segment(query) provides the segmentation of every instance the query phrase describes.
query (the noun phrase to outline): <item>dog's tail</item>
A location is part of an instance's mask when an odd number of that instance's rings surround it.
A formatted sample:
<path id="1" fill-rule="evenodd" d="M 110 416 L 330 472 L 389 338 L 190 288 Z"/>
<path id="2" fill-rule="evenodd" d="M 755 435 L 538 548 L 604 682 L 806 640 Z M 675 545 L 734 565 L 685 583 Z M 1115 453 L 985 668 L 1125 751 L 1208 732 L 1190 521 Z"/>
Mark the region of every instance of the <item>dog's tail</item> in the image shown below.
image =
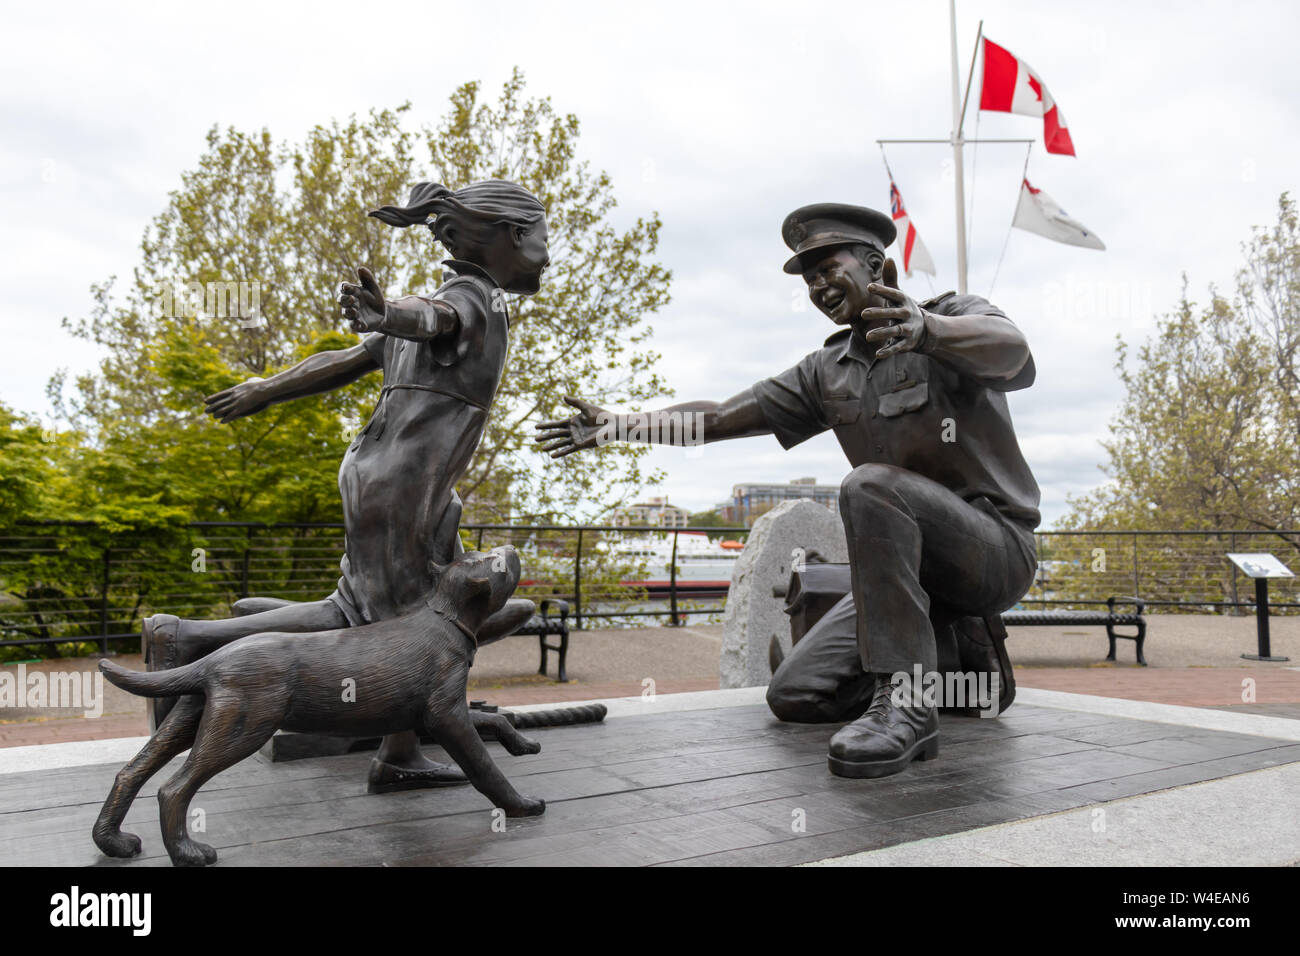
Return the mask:
<path id="1" fill-rule="evenodd" d="M 126 669 L 106 659 L 100 659 L 99 669 L 112 684 L 139 696 L 150 697 L 169 697 L 200 692 L 204 686 L 202 660 L 178 668 L 153 672 L 143 672 Z"/>

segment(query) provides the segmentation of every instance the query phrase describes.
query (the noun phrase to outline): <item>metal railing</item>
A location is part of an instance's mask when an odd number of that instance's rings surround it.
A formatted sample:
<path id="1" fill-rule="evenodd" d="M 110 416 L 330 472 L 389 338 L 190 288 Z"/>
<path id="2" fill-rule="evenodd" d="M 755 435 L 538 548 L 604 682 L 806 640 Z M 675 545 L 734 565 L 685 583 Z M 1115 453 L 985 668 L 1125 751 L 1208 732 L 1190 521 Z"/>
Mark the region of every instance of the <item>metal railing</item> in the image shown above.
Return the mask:
<path id="1" fill-rule="evenodd" d="M 110 642 L 137 638 L 143 617 L 156 612 L 196 618 L 226 616 L 232 601 L 252 595 L 319 601 L 335 588 L 344 541 L 342 524 L 211 522 L 116 531 L 85 522 L 43 522 L 0 530 L 0 646 L 93 643 L 106 653 Z M 532 597 L 558 596 L 571 602 L 573 624 L 659 618 L 678 626 L 694 615 L 716 615 L 725 608 L 726 585 L 719 580 L 703 589 L 682 577 L 681 533 L 744 538 L 747 528 L 664 528 L 656 526 L 465 524 L 468 545 L 483 548 L 511 542 L 523 552 L 525 571 L 519 594 Z M 1248 611 L 1253 605 L 1250 582 L 1225 559 L 1228 551 L 1275 551 L 1291 564 L 1300 544 L 1300 531 L 1055 531 L 1038 533 L 1039 575 L 1019 606 L 1084 606 L 1104 603 L 1108 596 L 1135 594 L 1153 608 Z M 620 552 L 613 544 L 629 535 L 671 537 L 666 581 L 650 589 L 644 582 L 653 562 Z M 1300 578 L 1274 580 L 1270 608 L 1286 611 L 1300 608 Z"/>
<path id="2" fill-rule="evenodd" d="M 0 646 L 94 643 L 106 654 L 110 642 L 138 638 L 142 618 L 158 612 L 193 618 L 226 616 L 233 601 L 252 595 L 304 601 L 319 600 L 335 590 L 344 546 L 343 524 L 200 522 L 142 530 L 110 531 L 88 522 L 39 522 L 0 530 Z M 525 571 L 518 593 L 532 598 L 559 597 L 571 601 L 575 628 L 589 621 L 660 617 L 680 626 L 689 616 L 719 614 L 725 607 L 726 584 L 702 589 L 681 578 L 680 534 L 746 537 L 748 528 L 665 528 L 658 526 L 465 524 L 466 544 L 480 549 L 510 542 L 523 551 Z M 656 572 L 655 562 L 625 557 L 612 547 L 615 536 L 671 535 L 666 580 L 653 589 L 644 586 L 647 571 Z"/>
<path id="3" fill-rule="evenodd" d="M 553 535 L 572 548 L 573 563 L 569 586 L 557 595 L 571 601 L 575 629 L 581 629 L 585 620 L 667 616 L 670 626 L 680 626 L 688 615 L 721 613 L 726 602 L 700 606 L 694 599 L 705 597 L 725 597 L 728 587 L 698 588 L 678 577 L 681 570 L 679 548 L 681 534 L 746 537 L 751 529 L 743 527 L 669 528 L 649 525 L 564 525 L 466 524 L 461 527 L 473 535 L 476 550 L 503 544 L 536 543 L 537 536 Z M 661 587 L 657 596 L 626 582 L 626 575 L 656 570 L 642 562 L 620 559 L 617 553 L 600 552 L 601 545 L 611 544 L 609 538 L 652 534 L 672 537 L 671 550 L 667 563 L 667 587 Z M 602 610 L 610 605 L 636 605 L 655 599 L 668 602 L 666 608 L 637 609 L 633 606 Z M 592 559 L 595 554 L 597 570 L 593 588 Z M 584 547 L 587 559 L 586 587 L 584 591 Z M 528 597 L 528 586 L 523 586 L 520 592 Z"/>
<path id="4" fill-rule="evenodd" d="M 1082 606 L 1104 604 L 1109 596 L 1129 595 L 1141 597 L 1150 608 L 1212 611 L 1253 609 L 1253 583 L 1227 559 L 1227 554 L 1243 551 L 1271 551 L 1293 566 L 1300 548 L 1300 531 L 1225 530 L 1221 531 L 1054 531 L 1037 533 L 1039 571 L 1033 586 L 1021 601 L 1021 606 Z M 1285 611 L 1300 608 L 1300 578 L 1274 579 L 1269 607 Z"/>
<path id="5" fill-rule="evenodd" d="M 88 522 L 41 522 L 0 531 L 0 646 L 94 642 L 106 653 L 109 641 L 138 636 L 141 619 L 151 613 L 173 613 L 187 618 L 228 615 L 230 602 L 259 593 L 294 600 L 318 600 L 333 590 L 344 540 L 340 524 L 213 522 L 124 531 L 107 530 Z"/>

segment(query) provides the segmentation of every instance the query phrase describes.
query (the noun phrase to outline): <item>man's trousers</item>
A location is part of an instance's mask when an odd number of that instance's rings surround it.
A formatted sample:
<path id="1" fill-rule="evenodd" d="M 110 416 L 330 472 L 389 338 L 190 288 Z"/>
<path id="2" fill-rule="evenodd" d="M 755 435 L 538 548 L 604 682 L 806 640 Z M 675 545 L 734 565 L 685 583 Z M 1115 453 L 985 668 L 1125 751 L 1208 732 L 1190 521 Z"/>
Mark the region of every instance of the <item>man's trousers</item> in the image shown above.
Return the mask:
<path id="1" fill-rule="evenodd" d="M 926 674 L 937 671 L 939 660 L 935 630 L 963 616 L 991 617 L 1011 607 L 1030 589 L 1036 573 L 1036 552 L 1032 530 L 1001 515 L 986 498 L 969 503 L 938 482 L 895 466 L 872 464 L 857 467 L 842 483 L 839 502 L 849 550 L 852 590 L 799 641 L 775 672 L 766 697 L 774 714 L 785 721 L 832 722 L 854 719 L 865 710 L 879 674 L 911 673 L 918 663 Z"/>

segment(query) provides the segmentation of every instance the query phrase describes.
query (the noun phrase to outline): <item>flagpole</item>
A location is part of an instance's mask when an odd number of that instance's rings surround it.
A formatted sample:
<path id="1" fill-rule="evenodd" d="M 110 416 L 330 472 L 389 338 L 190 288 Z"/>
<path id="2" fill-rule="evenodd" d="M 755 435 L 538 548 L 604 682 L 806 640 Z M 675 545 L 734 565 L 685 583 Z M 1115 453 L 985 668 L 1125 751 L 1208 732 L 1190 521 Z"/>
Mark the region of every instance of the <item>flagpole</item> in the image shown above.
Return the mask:
<path id="1" fill-rule="evenodd" d="M 981 19 L 978 24 L 976 37 L 962 101 L 961 109 L 957 125 L 959 133 L 963 138 L 964 144 L 964 121 L 973 84 L 973 75 L 978 58 L 982 34 L 983 20 Z M 973 231 L 974 208 L 977 194 L 973 194 L 971 198 L 969 208 L 969 218 L 965 226 L 967 233 Z M 978 159 L 978 145 L 975 145 L 972 169 L 972 189 L 973 193 L 975 189 L 976 163 Z M 976 137 L 979 132 L 979 115 L 977 111 L 976 130 Z M 970 255 L 970 244 L 968 239 L 967 254 Z M 972 142 L 978 143 L 978 139 Z"/>
<path id="2" fill-rule="evenodd" d="M 949 137 L 945 139 L 911 138 L 878 139 L 887 173 L 892 183 L 894 178 L 884 151 L 884 144 L 949 144 L 953 149 L 955 180 L 955 195 L 957 238 L 958 291 L 964 294 L 968 288 L 968 260 L 967 225 L 965 211 L 964 167 L 964 146 L 968 143 L 1034 143 L 1033 139 L 1015 138 L 978 138 L 969 141 L 964 138 L 964 118 L 968 108 L 975 66 L 979 53 L 983 22 L 980 20 L 965 91 L 961 90 L 956 28 L 955 0 L 949 0 L 953 120 L 953 126 Z"/>
<path id="3" fill-rule="evenodd" d="M 983 23 L 982 18 L 978 24 L 976 41 L 973 53 L 960 115 L 958 122 L 958 129 L 964 129 L 964 117 L 966 113 L 970 94 L 973 84 L 973 74 L 978 57 Z"/>
<path id="4" fill-rule="evenodd" d="M 945 139 L 911 138 L 877 139 L 891 184 L 895 181 L 883 148 L 887 144 L 948 144 L 953 150 L 955 187 L 954 191 L 957 241 L 957 287 L 960 292 L 966 293 L 968 288 L 968 251 L 964 172 L 964 146 L 968 143 L 1024 143 L 1032 145 L 1036 140 L 1017 138 L 980 138 L 977 131 L 975 140 L 964 139 L 964 118 L 968 107 L 976 62 L 980 55 L 983 21 L 980 20 L 964 95 L 960 84 L 956 21 L 955 0 L 949 0 L 953 122 L 949 137 Z M 1082 239 L 1089 239 L 1098 245 L 1092 246 L 1090 242 L 1074 242 L 1074 244 L 1102 248 L 1100 241 L 1072 221 L 1059 217 L 1076 228 Z M 1005 241 L 994 272 L 995 284 L 1006 250 Z M 1022 61 L 1017 61 L 1017 69 L 1026 68 Z M 998 110 L 1009 111 L 1004 105 Z M 1026 168 L 1030 153 L 1026 153 Z M 1056 236 L 1042 233 L 1052 239 Z M 1070 239 L 1057 239 L 1069 243 Z M 1021 187 L 1025 184 L 1023 173 Z"/>
<path id="5" fill-rule="evenodd" d="M 950 0 L 950 40 L 953 120 L 951 142 L 953 148 L 955 181 L 955 200 L 957 231 L 957 252 L 958 292 L 964 295 L 967 291 L 967 255 L 964 188 L 963 147 L 961 128 L 963 106 L 960 85 L 955 7 L 955 0 Z"/>

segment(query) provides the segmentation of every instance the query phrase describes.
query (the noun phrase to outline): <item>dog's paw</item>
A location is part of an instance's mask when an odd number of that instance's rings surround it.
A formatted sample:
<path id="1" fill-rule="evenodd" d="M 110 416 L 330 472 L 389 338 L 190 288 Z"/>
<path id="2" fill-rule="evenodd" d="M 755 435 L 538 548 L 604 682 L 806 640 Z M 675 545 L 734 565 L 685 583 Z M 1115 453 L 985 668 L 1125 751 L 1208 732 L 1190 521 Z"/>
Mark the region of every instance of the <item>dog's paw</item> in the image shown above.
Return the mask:
<path id="1" fill-rule="evenodd" d="M 168 852 L 174 865 L 198 867 L 207 866 L 216 862 L 218 856 L 216 850 L 210 846 L 187 838 L 172 847 L 168 846 Z"/>
<path id="2" fill-rule="evenodd" d="M 129 858 L 139 855 L 142 850 L 142 841 L 137 835 L 116 830 L 110 831 L 101 831 L 97 829 L 92 834 L 96 846 L 107 856 L 118 858 Z"/>
<path id="3" fill-rule="evenodd" d="M 542 815 L 545 811 L 545 800 L 521 796 L 519 802 L 513 806 L 505 808 L 507 817 L 525 817 Z"/>

